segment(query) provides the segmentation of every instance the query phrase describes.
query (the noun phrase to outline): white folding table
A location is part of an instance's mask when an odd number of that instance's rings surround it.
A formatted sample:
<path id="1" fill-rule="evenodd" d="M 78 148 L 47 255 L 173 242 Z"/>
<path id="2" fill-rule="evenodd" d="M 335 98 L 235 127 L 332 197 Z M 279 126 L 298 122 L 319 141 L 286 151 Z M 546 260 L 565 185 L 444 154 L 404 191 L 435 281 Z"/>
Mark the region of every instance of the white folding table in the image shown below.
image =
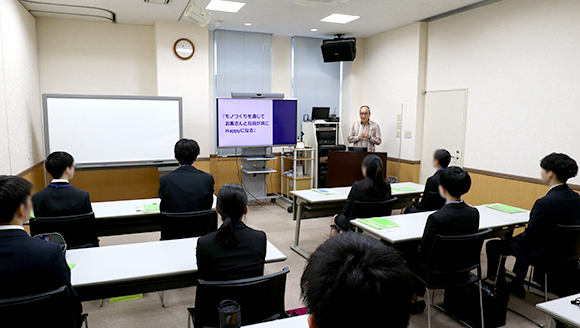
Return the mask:
<path id="1" fill-rule="evenodd" d="M 156 291 L 194 286 L 197 280 L 197 269 L 196 256 L 197 238 L 183 239 L 108 246 L 73 250 L 67 250 L 66 255 L 67 262 L 75 265 L 71 272 L 71 281 L 81 301 L 93 300 Z M 285 261 L 287 257 L 268 241 L 267 246 L 266 263 Z"/>
<path id="2" fill-rule="evenodd" d="M 98 236 L 105 236 L 156 231 L 160 231 L 161 227 L 161 217 L 160 212 L 143 212 L 143 205 L 156 204 L 160 204 L 160 198 L 152 198 L 150 199 L 124 200 L 118 201 L 94 202 L 91 205 L 96 218 L 97 232 Z M 214 202 L 213 207 L 215 208 L 217 198 L 214 194 Z"/>
<path id="3" fill-rule="evenodd" d="M 309 327 L 307 319 L 309 315 L 303 315 L 301 316 L 294 317 L 283 319 L 252 325 L 246 326 L 244 327 L 248 328 L 307 328 Z"/>
<path id="4" fill-rule="evenodd" d="M 346 202 L 351 187 L 337 187 L 335 188 L 321 188 L 329 192 L 328 194 L 322 194 L 314 190 L 317 189 L 294 191 L 289 192 L 294 197 L 293 207 L 293 218 L 296 222 L 294 243 L 289 247 L 304 258 L 308 259 L 310 255 L 299 247 L 299 241 L 301 220 L 304 219 L 328 216 L 340 213 Z M 393 207 L 400 208 L 410 205 L 413 198 L 420 196 L 424 190 L 424 185 L 410 182 L 394 183 L 390 185 L 394 189 L 392 195 L 398 198 Z M 410 190 L 401 190 L 402 188 Z"/>
<path id="5" fill-rule="evenodd" d="M 385 230 L 380 230 L 376 229 L 353 219 L 350 223 L 368 234 L 392 244 L 397 244 L 405 242 L 420 240 L 422 238 L 427 219 L 430 214 L 434 213 L 434 211 L 426 212 L 391 216 L 387 218 L 393 222 L 399 224 L 399 227 Z M 475 207 L 479 210 L 480 216 L 480 230 L 484 230 L 489 228 L 495 231 L 502 230 L 512 230 L 517 227 L 523 226 L 529 222 L 529 211 L 519 213 L 509 214 L 480 205 Z"/>
<path id="6" fill-rule="evenodd" d="M 580 307 L 577 305 L 571 304 L 571 301 L 576 299 L 580 297 L 580 294 L 577 294 L 550 301 L 537 304 L 536 308 L 554 318 L 556 321 L 572 327 L 576 327 L 580 328 Z"/>

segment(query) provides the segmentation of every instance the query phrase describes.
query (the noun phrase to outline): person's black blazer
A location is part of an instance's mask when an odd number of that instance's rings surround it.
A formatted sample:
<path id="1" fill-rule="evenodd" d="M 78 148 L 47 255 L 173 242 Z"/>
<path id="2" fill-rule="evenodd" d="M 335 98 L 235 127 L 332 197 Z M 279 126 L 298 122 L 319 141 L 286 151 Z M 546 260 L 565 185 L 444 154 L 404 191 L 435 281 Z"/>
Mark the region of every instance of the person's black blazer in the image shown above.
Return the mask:
<path id="1" fill-rule="evenodd" d="M 55 217 L 77 215 L 91 213 L 92 211 L 91 203 L 89 193 L 85 191 L 76 188 L 67 183 L 62 183 L 53 183 L 33 195 L 32 199 L 35 217 Z"/>
<path id="2" fill-rule="evenodd" d="M 50 291 L 58 288 L 67 285 L 75 298 L 76 294 L 71 285 L 71 273 L 63 253 L 59 245 L 31 237 L 23 230 L 0 230 L 0 280 L 2 284 L 0 291 L 0 299 L 27 296 Z M 78 308 L 78 315 L 83 311 L 80 302 L 72 300 Z"/>
<path id="3" fill-rule="evenodd" d="M 580 225 L 580 195 L 575 192 L 565 184 L 552 188 L 544 197 L 537 200 L 532 208 L 528 225 L 524 232 L 514 237 L 512 247 L 517 258 L 523 260 L 526 264 L 533 265 L 536 260 L 541 257 L 550 236 L 557 224 L 568 225 Z"/>
<path id="4" fill-rule="evenodd" d="M 207 210 L 211 209 L 213 204 L 214 182 L 213 176 L 192 166 L 187 165 L 180 167 L 172 172 L 162 175 L 160 179 L 159 196 L 161 203 L 160 208 L 162 212 L 174 213 L 179 212 L 190 212 Z"/>
<path id="5" fill-rule="evenodd" d="M 388 193 L 383 197 L 372 195 L 365 193 L 362 189 L 362 181 L 358 181 L 353 184 L 347 199 L 345 207 L 343 208 L 343 212 L 344 216 L 348 219 L 350 217 L 355 201 L 364 202 L 374 202 L 386 200 L 392 198 L 391 191 L 390 181 L 385 181 L 387 185 L 388 189 Z"/>
<path id="6" fill-rule="evenodd" d="M 263 275 L 265 261 L 267 240 L 265 232 L 255 230 L 248 227 L 241 221 L 233 222 L 235 232 L 239 239 L 239 243 L 236 246 L 229 248 L 219 244 L 215 240 L 215 236 L 217 232 L 213 232 L 198 239 L 196 258 L 197 257 L 198 274 L 200 279 L 212 281 L 222 281 L 233 280 L 257 277 Z"/>
<path id="7" fill-rule="evenodd" d="M 464 202 L 453 202 L 445 205 L 438 211 L 429 216 L 426 224 L 419 248 L 419 263 L 422 267 L 427 263 L 428 257 L 434 243 L 437 235 L 448 236 L 455 236 L 478 233 L 479 229 L 479 211 L 475 208 L 470 206 Z"/>
<path id="8" fill-rule="evenodd" d="M 437 171 L 434 175 L 428 178 L 426 182 L 424 191 L 421 200 L 413 207 L 406 209 L 405 213 L 413 213 L 425 211 L 425 203 L 427 196 L 430 192 L 434 192 L 439 194 L 439 179 L 441 174 L 443 170 L 442 169 Z"/>

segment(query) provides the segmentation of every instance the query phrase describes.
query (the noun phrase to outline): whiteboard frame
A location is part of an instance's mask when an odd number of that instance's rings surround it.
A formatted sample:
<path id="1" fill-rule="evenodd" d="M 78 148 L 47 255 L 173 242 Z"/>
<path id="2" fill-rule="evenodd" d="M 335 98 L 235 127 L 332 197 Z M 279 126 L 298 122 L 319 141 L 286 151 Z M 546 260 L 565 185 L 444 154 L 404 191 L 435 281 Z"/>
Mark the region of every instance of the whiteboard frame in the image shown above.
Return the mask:
<path id="1" fill-rule="evenodd" d="M 43 112 L 44 141 L 45 147 L 45 156 L 50 155 L 50 148 L 49 127 L 47 101 L 49 98 L 72 99 L 105 99 L 138 100 L 149 100 L 178 101 L 179 105 L 179 139 L 183 138 L 183 101 L 181 97 L 144 96 L 129 96 L 107 95 L 84 95 L 62 94 L 42 94 Z M 76 169 L 93 169 L 97 168 L 102 169 L 113 168 L 136 167 L 157 167 L 161 166 L 174 165 L 178 164 L 177 160 L 152 159 L 147 161 L 127 162 L 87 163 L 79 164 L 75 164 Z"/>

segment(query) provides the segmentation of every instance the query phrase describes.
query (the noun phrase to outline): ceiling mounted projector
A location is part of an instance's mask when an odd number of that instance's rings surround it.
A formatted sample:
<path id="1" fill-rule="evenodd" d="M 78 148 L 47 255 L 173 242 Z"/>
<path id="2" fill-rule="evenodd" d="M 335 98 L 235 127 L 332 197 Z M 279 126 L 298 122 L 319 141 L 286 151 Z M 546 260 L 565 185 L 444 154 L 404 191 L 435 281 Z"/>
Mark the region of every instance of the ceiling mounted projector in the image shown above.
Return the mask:
<path id="1" fill-rule="evenodd" d="M 194 4 L 194 0 L 190 0 L 184 11 L 183 16 L 188 18 L 195 22 L 202 27 L 208 26 L 211 19 L 211 14 L 204 9 L 199 7 Z"/>

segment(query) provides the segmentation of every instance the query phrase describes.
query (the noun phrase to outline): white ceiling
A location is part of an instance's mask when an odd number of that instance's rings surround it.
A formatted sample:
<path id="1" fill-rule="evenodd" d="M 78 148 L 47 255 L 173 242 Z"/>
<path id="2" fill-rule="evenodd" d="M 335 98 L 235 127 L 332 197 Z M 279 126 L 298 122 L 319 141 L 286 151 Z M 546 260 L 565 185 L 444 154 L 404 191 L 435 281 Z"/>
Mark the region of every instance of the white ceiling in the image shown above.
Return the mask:
<path id="1" fill-rule="evenodd" d="M 296 3 L 290 0 L 236 0 L 247 3 L 238 13 L 230 13 L 211 11 L 212 19 L 209 29 L 221 29 L 272 33 L 276 35 L 295 36 L 329 37 L 337 33 L 363 38 L 480 2 L 483 0 L 342 0 L 343 4 L 317 5 L 297 3 L 305 0 L 298 0 Z M 113 16 L 105 11 L 67 6 L 41 5 L 37 3 L 59 4 L 102 8 L 115 13 L 117 23 L 128 24 L 153 25 L 156 20 L 179 21 L 188 0 L 172 0 L 169 5 L 148 4 L 141 0 L 20 0 L 35 17 L 53 17 L 74 19 L 108 21 L 100 16 Z M 357 15 L 362 18 L 347 24 L 324 23 L 319 20 L 333 13 Z M 71 11 L 90 11 L 88 16 L 56 15 L 52 13 L 64 10 Z M 195 0 L 198 5 L 205 7 L 210 0 Z M 311 28 L 317 28 L 319 32 L 310 32 Z M 250 22 L 253 26 L 245 26 L 245 22 Z M 317 0 L 322 2 L 327 0 Z M 340 1 L 330 1 L 335 3 Z"/>

